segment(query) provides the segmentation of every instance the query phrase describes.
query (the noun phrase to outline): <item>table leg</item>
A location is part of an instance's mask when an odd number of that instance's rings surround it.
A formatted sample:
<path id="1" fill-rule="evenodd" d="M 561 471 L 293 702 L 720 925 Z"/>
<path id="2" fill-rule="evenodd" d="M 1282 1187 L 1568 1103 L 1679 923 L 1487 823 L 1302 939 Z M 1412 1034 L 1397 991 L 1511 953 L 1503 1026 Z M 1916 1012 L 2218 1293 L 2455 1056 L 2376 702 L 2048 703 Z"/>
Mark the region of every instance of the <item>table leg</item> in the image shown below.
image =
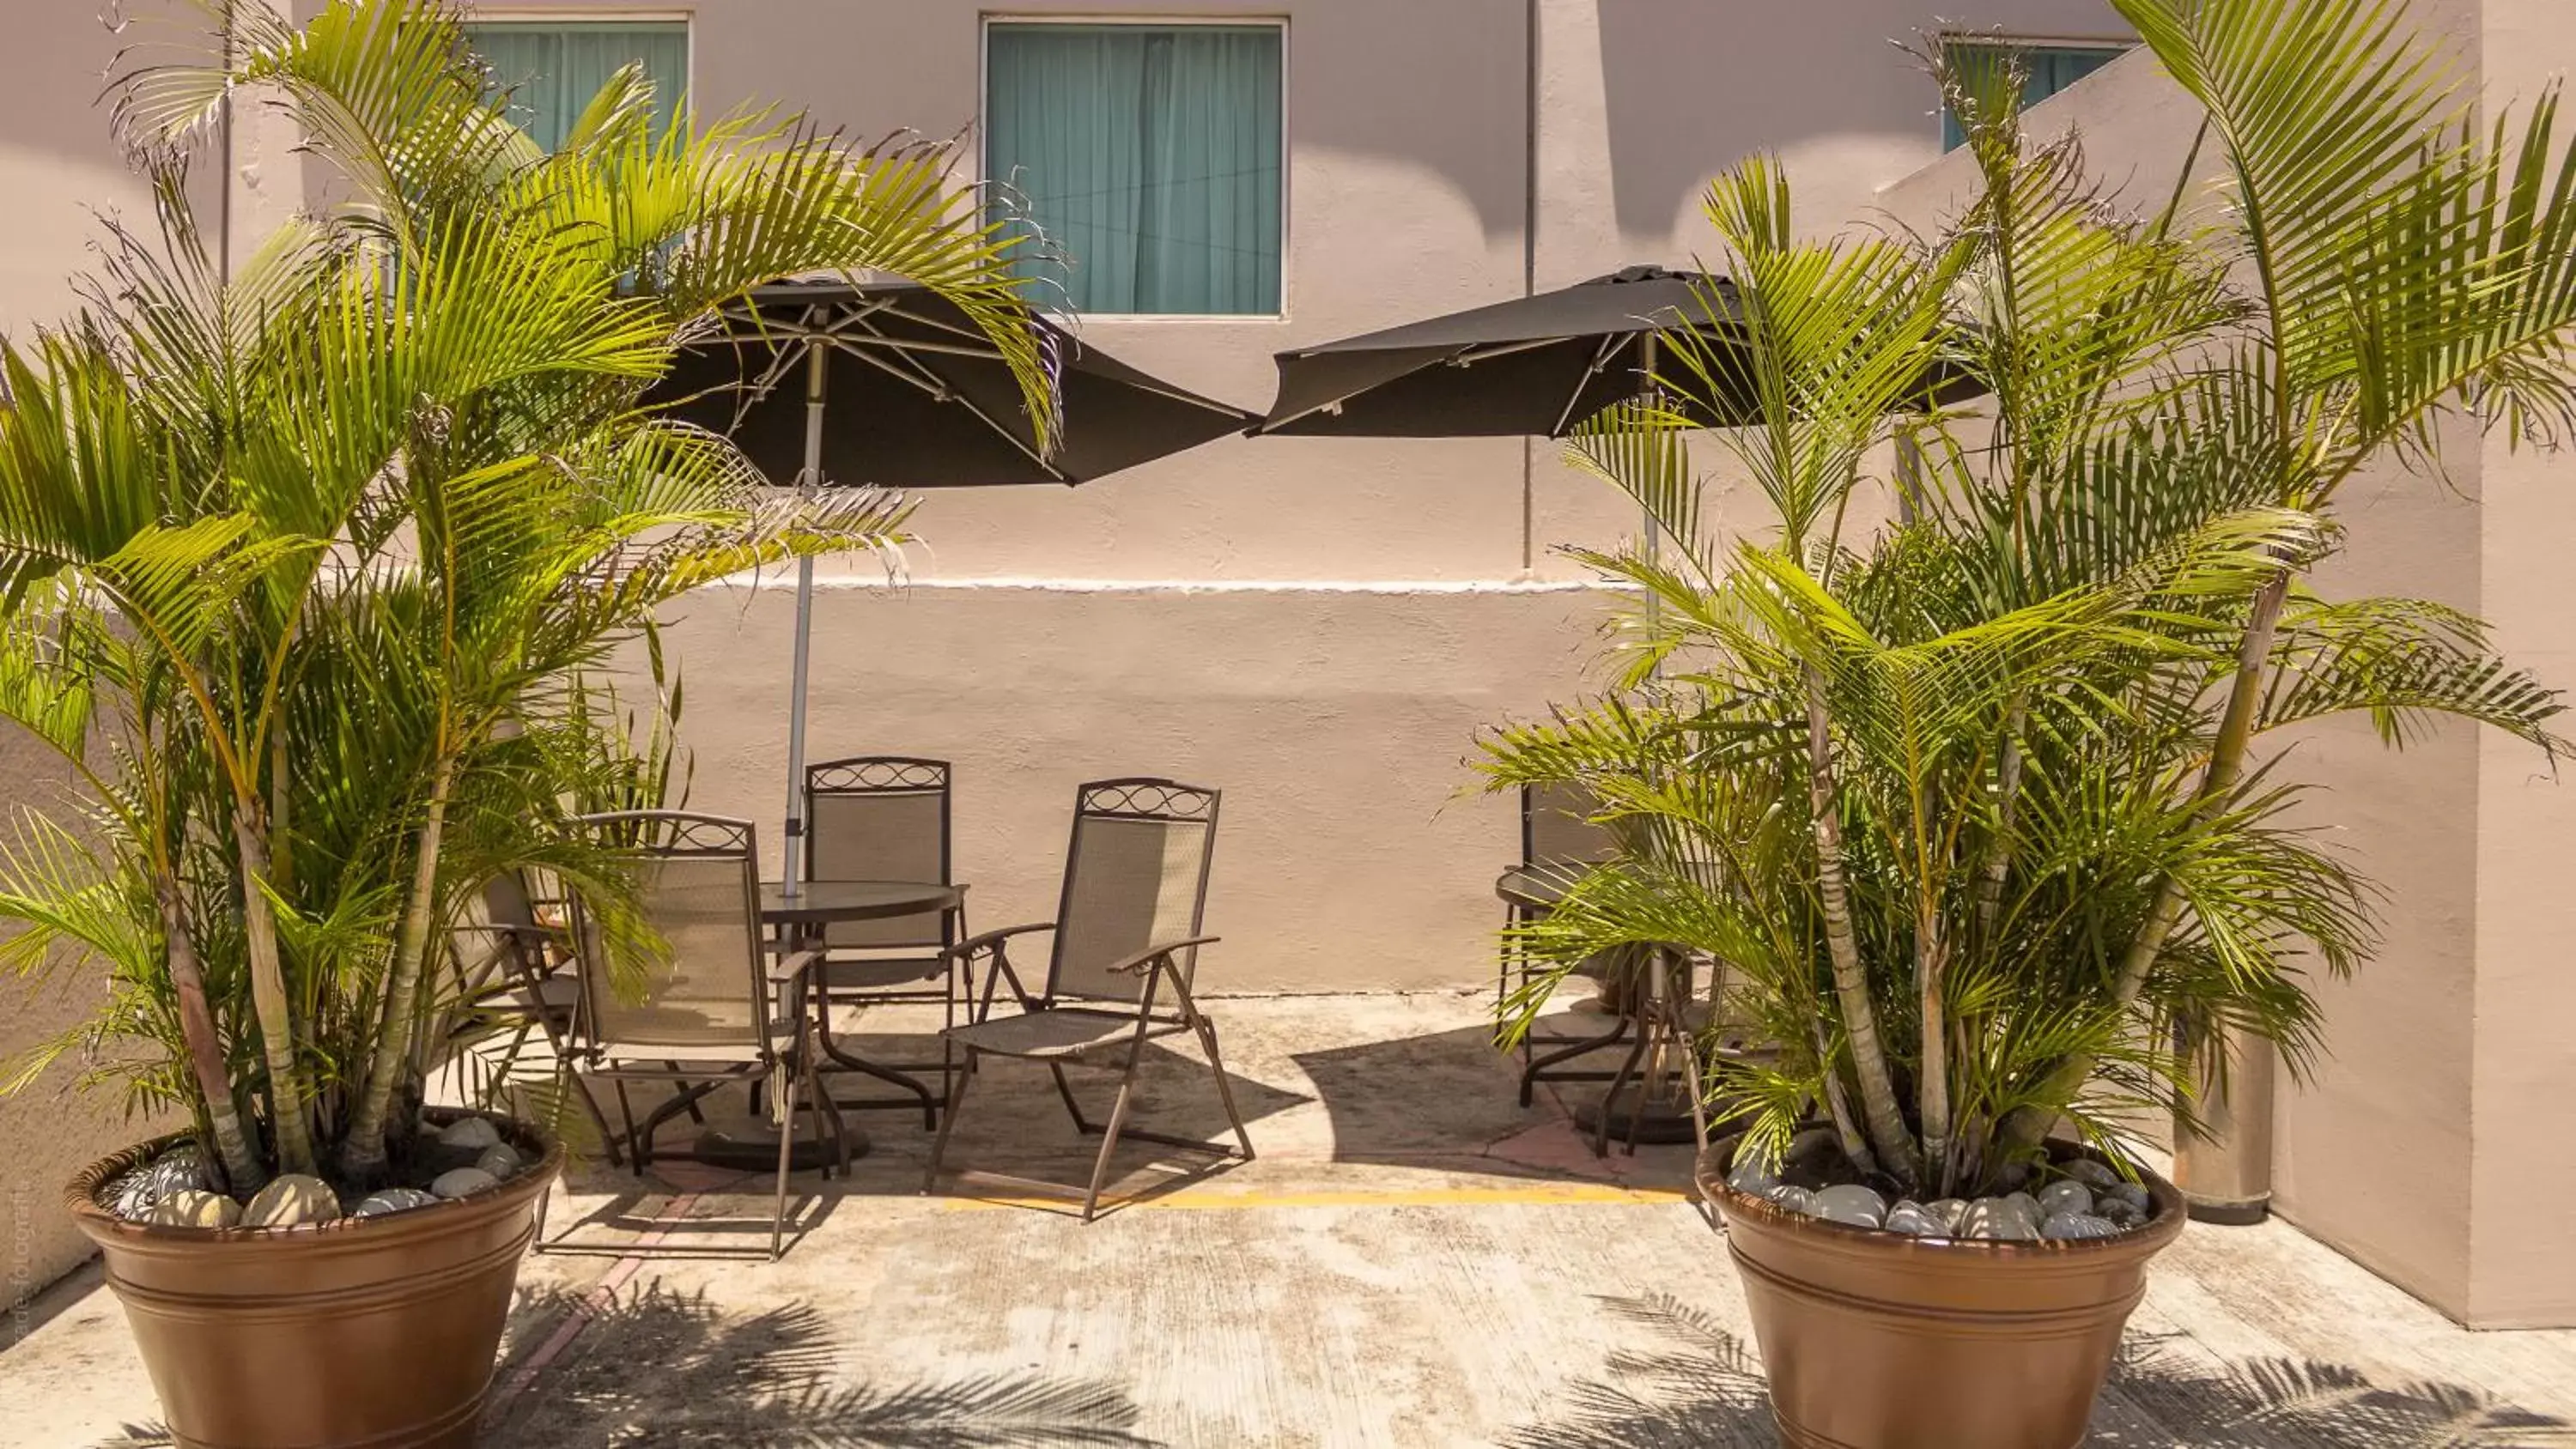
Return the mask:
<path id="1" fill-rule="evenodd" d="M 700 1162 L 751 1172 L 774 1172 L 783 1132 L 763 1115 L 757 1115 L 754 1124 L 740 1131 L 712 1130 L 698 1136 L 691 1155 Z M 828 1168 L 838 1162 L 840 1154 L 820 1127 L 819 1118 L 824 1109 L 818 1101 L 806 1107 L 818 1115 L 818 1132 L 795 1143 L 790 1158 L 791 1170 L 806 1171 Z M 819 990 L 806 991 L 800 983 L 785 990 L 790 998 L 778 1003 L 789 1020 L 807 1009 L 809 1000 L 819 1012 L 829 1012 L 825 993 Z M 848 1158 L 865 1156 L 871 1148 L 868 1138 L 854 1123 L 844 1125 Z M 783 955 L 797 944 L 790 925 L 780 924 L 778 945 Z M 804 1062 L 790 1060 L 789 1071 L 804 1071 Z M 774 1091 L 770 1106 L 774 1112 L 777 1104 Z"/>

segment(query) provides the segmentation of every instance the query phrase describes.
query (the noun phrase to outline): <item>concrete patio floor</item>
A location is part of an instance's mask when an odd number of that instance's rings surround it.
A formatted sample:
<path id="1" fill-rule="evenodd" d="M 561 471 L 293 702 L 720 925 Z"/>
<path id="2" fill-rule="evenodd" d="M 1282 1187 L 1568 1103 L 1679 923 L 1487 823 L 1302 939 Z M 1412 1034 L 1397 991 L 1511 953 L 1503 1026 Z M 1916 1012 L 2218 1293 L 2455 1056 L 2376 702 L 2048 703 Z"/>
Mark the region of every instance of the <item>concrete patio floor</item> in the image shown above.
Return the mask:
<path id="1" fill-rule="evenodd" d="M 765 1261 L 770 1180 L 669 1163 L 645 1179 L 591 1162 L 556 1196 L 545 1253 L 530 1259 L 485 1428 L 494 1449 L 643 1445 L 1675 1446 L 1773 1446 L 1740 1294 L 1720 1240 L 1685 1197 L 1686 1147 L 1594 1160 L 1553 1097 L 1519 1110 L 1474 995 L 1240 998 L 1210 1002 L 1259 1160 L 1210 1170 L 1147 1143 L 1121 1153 L 1120 1207 L 1088 1227 L 1058 1204 L 918 1194 L 929 1140 L 914 1112 L 858 1113 L 876 1148 L 842 1183 L 799 1177 L 799 1236 L 782 1262 Z M 2470 1334 L 2288 1226 L 2190 1229 L 2160 1261 L 2092 1437 L 2097 1445 L 2392 1448 L 2576 1444 L 2576 1332 Z M 44 1295 L 9 1328 L 0 1361 L 0 1443 L 18 1446 L 149 1445 L 157 1409 L 115 1303 L 91 1268 Z M 979 1079 L 950 1147 L 950 1164 L 1080 1181 L 1090 1164 L 1042 1069 L 1002 1062 Z M 1222 1129 L 1207 1075 L 1175 1050 L 1149 1066 L 1134 1122 L 1184 1134 Z"/>

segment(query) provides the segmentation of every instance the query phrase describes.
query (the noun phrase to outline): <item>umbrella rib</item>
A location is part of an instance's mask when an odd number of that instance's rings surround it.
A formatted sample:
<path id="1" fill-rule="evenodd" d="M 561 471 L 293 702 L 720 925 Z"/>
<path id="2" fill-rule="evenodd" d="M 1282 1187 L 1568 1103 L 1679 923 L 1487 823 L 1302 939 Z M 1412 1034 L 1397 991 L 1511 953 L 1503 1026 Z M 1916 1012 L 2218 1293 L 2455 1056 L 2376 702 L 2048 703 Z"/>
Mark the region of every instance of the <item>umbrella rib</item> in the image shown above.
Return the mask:
<path id="1" fill-rule="evenodd" d="M 1631 334 L 1610 334 L 1605 335 L 1591 362 L 1577 380 L 1548 436 L 1553 437 L 1562 436 L 1567 427 L 1588 383 L 1601 372 L 1617 345 Z"/>

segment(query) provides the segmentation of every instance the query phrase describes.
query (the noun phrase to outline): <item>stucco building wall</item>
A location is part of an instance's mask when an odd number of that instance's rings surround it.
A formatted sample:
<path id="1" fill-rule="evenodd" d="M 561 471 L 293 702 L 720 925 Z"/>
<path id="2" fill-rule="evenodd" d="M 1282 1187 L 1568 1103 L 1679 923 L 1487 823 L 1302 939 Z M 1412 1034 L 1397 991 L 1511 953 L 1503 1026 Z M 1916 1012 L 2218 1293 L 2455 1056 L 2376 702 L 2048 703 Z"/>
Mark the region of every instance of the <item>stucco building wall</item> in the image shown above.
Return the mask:
<path id="1" fill-rule="evenodd" d="M 0 93 L 0 195 L 10 198 L 12 222 L 0 245 L 0 332 L 23 343 L 33 326 L 57 320 L 74 303 L 67 277 L 89 264 L 102 214 L 149 227 L 152 199 L 109 142 L 106 111 L 93 104 L 119 41 L 101 26 L 95 5 L 49 0 L 11 9 L 11 37 L 22 55 L 42 55 L 43 64 L 21 65 Z M 76 1092 L 76 1064 L 59 1064 L 15 1096 L 0 1097 L 0 1295 L 0 1306 L 16 1302 L 82 1260 L 89 1250 L 59 1205 L 59 1189 L 81 1166 L 146 1130 L 127 1120 L 116 1091 Z M 0 974 L 0 1062 L 6 1062 L 75 1026 L 106 996 L 102 978 L 76 967 L 29 979 Z M 58 810 L 72 798 L 73 771 L 57 755 L 13 726 L 0 725 L 0 832 L 12 832 L 22 810 Z M 0 1346 L 10 1341 L 12 1320 L 0 1316 Z"/>

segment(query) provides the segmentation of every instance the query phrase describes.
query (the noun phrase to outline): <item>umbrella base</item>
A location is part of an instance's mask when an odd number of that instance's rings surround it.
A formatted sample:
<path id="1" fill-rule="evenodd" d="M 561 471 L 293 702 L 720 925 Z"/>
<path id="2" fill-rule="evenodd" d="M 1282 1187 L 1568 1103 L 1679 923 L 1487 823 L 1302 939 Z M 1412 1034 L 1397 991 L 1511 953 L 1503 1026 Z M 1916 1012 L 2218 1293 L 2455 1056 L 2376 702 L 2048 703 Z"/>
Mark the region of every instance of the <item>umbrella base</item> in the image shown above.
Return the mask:
<path id="1" fill-rule="evenodd" d="M 780 1133 L 756 1129 L 735 1131 L 719 1129 L 702 1133 L 694 1142 L 690 1156 L 700 1163 L 746 1172 L 773 1172 L 778 1160 Z M 816 1171 L 835 1164 L 838 1158 L 831 1140 L 803 1138 L 794 1144 L 790 1154 L 791 1171 Z M 872 1146 L 865 1134 L 854 1126 L 844 1126 L 852 1160 L 867 1155 Z"/>
<path id="2" fill-rule="evenodd" d="M 1695 1142 L 1696 1132 L 1687 1101 L 1676 1094 L 1660 1093 L 1645 1097 L 1640 1087 L 1632 1084 L 1604 1097 L 1578 1104 L 1573 1112 L 1576 1123 L 1587 1135 L 1602 1135 L 1606 1116 L 1607 1138 L 1615 1143 L 1633 1140 L 1640 1145 L 1671 1145 Z"/>

